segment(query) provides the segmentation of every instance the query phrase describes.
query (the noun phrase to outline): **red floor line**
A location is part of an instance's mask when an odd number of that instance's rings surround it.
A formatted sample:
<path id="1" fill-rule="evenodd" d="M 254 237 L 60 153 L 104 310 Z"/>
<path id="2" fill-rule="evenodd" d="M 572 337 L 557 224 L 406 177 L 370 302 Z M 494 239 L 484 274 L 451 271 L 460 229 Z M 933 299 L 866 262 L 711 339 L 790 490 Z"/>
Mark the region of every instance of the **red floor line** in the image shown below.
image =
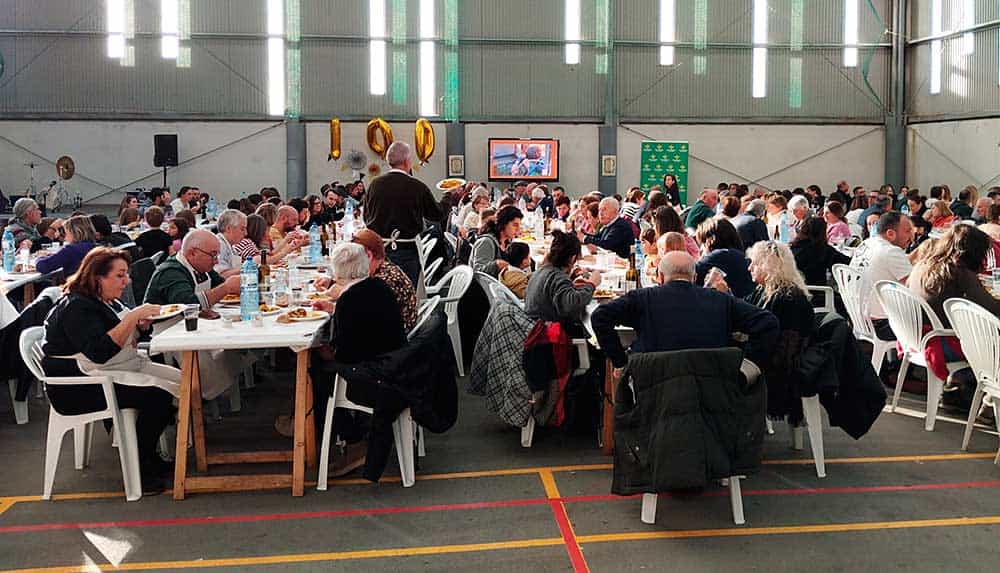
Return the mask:
<path id="1" fill-rule="evenodd" d="M 589 568 L 582 554 L 582 551 L 571 526 L 563 503 L 557 499 L 550 500 L 550 505 L 566 547 L 573 568 L 576 573 L 589 573 Z"/>
<path id="2" fill-rule="evenodd" d="M 451 504 L 339 510 L 328 511 L 226 516 L 212 516 L 183 518 L 96 522 L 75 522 L 4 526 L 0 528 L 0 534 L 75 529 L 96 529 L 118 527 L 141 527 L 275 521 L 412 513 L 442 511 L 453 511 L 543 505 L 555 501 L 563 503 L 579 503 L 634 499 L 641 495 L 623 496 L 608 494 L 569 496 L 550 499 L 542 498 Z M 1000 481 L 978 481 L 924 484 L 791 489 L 775 489 L 743 490 L 743 496 L 814 495 L 827 494 L 941 490 L 1000 487 Z M 720 497 L 728 496 L 728 491 L 716 490 L 691 496 Z M 671 493 L 660 493 L 665 497 L 670 497 Z"/>
<path id="3" fill-rule="evenodd" d="M 142 527 L 256 522 L 327 518 L 446 511 L 467 510 L 524 506 L 545 505 L 549 501 L 543 498 L 454 504 L 338 510 L 328 511 L 248 515 L 220 516 L 122 521 L 92 522 L 74 522 L 8 526 L 0 527 L 0 534 L 73 529 L 94 529 L 118 527 Z"/>

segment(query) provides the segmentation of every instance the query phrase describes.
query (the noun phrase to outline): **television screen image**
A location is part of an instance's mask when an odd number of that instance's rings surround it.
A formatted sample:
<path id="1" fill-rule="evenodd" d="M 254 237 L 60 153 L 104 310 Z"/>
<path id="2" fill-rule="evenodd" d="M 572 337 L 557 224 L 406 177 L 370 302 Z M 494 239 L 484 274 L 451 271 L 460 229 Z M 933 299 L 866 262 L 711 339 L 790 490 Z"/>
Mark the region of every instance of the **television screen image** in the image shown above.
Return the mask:
<path id="1" fill-rule="evenodd" d="M 519 180 L 556 181 L 559 175 L 559 141 L 552 139 L 489 139 L 489 177 L 491 181 Z"/>

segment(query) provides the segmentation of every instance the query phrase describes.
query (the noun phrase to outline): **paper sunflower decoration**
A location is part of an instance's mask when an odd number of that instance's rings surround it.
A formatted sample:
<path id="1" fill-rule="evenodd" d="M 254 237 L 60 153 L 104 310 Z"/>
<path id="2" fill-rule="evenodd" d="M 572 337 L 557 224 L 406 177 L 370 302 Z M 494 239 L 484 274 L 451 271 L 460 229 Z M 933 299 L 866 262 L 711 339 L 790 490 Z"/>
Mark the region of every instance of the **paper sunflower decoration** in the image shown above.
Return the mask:
<path id="1" fill-rule="evenodd" d="M 379 164 L 372 162 L 367 168 L 367 173 L 370 178 L 374 178 L 381 174 L 381 168 Z"/>

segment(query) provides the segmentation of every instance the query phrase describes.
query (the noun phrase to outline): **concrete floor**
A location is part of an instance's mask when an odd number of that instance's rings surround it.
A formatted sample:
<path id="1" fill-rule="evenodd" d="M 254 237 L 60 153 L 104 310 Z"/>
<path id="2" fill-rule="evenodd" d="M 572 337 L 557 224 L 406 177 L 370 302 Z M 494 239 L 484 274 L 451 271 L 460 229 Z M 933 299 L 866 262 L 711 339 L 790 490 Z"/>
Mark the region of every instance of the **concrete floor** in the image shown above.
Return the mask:
<path id="1" fill-rule="evenodd" d="M 47 411 L 45 401 L 32 399 L 30 424 L 16 427 L 6 392 L 0 400 L 0 448 L 4 463 L 0 481 L 0 569 L 84 570 L 100 568 L 163 570 L 198 568 L 239 571 L 465 571 L 488 568 L 493 571 L 706 571 L 727 570 L 800 571 L 939 570 L 984 571 L 992 569 L 1000 523 L 1000 467 L 992 465 L 998 437 L 978 431 L 967 454 L 959 452 L 963 426 L 940 418 L 934 433 L 924 432 L 921 418 L 884 412 L 867 437 L 855 442 L 838 429 L 825 429 L 828 478 L 817 479 L 809 451 L 792 451 L 788 431 L 782 424 L 766 442 L 764 470 L 743 482 L 747 525 L 733 526 L 727 495 L 722 487 L 688 499 L 661 496 L 655 526 L 639 522 L 640 499 L 609 496 L 611 459 L 601 456 L 591 440 L 538 431 L 533 449 L 521 449 L 518 430 L 505 427 L 484 408 L 482 400 L 461 393 L 459 423 L 445 435 L 427 434 L 427 447 L 414 488 L 402 489 L 394 462 L 379 486 L 351 478 L 320 493 L 310 486 L 304 498 L 292 498 L 286 489 L 235 494 L 197 494 L 177 503 L 166 494 L 127 504 L 120 496 L 120 469 L 108 436 L 99 431 L 90 468 L 73 470 L 71 441 L 65 440 L 55 485 L 58 501 L 40 502 Z M 265 371 L 261 385 L 244 393 L 244 410 L 208 426 L 209 449 L 250 442 L 265 448 L 285 444 L 270 428 L 274 414 L 290 410 L 290 375 Z M 924 410 L 918 396 L 904 396 L 905 406 L 917 412 Z M 570 526 L 561 531 L 557 518 L 564 510 Z"/>

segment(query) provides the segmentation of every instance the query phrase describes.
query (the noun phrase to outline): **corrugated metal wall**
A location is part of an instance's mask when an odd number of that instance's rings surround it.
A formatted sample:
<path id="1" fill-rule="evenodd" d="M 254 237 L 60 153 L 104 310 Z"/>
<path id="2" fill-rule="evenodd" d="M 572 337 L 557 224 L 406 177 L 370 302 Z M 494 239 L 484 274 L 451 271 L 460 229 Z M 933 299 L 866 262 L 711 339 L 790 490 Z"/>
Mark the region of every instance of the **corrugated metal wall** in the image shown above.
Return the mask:
<path id="1" fill-rule="evenodd" d="M 622 121 L 794 119 L 846 119 L 880 122 L 888 92 L 888 47 L 862 49 L 862 62 L 870 58 L 866 82 L 860 67 L 842 67 L 843 0 L 770 0 L 767 98 L 751 98 L 752 0 L 677 0 L 676 66 L 658 66 L 658 0 L 605 0 L 616 2 L 615 108 Z M 0 114 L 147 114 L 163 116 L 264 117 L 267 111 L 267 72 L 265 0 L 192 0 L 191 68 L 179 68 L 159 55 L 159 1 L 136 0 L 135 67 L 125 68 L 105 56 L 104 0 L 0 0 L 0 49 L 8 69 L 0 81 Z M 598 0 L 583 0 L 583 47 L 580 65 L 566 66 L 563 61 L 564 0 L 459 0 L 459 118 L 468 121 L 601 121 L 606 114 L 607 78 L 596 63 L 605 50 L 595 45 Z M 301 113 L 306 117 L 412 117 L 417 111 L 418 71 L 418 1 L 407 0 L 406 43 L 397 47 L 407 75 L 383 97 L 368 94 L 368 3 L 364 0 L 301 0 Z M 873 0 L 874 13 L 862 0 L 860 42 L 884 45 L 889 0 Z M 794 6 L 802 6 L 801 49 L 793 49 L 798 41 L 792 14 Z M 444 95 L 444 55 L 438 49 L 438 95 Z M 443 28 L 444 1 L 438 1 L 438 30 Z M 29 33 L 25 30 L 70 30 L 65 33 Z M 393 46 L 387 63 L 391 72 Z"/>
<path id="2" fill-rule="evenodd" d="M 994 23 L 974 33 L 974 52 L 969 55 L 963 54 L 963 38 L 959 36 L 942 40 L 941 57 L 941 89 L 939 94 L 930 94 L 930 82 L 932 43 L 926 40 L 932 33 L 930 0 L 913 0 L 910 9 L 911 42 L 907 50 L 908 84 L 907 112 L 910 117 L 916 119 L 931 119 L 966 116 L 983 116 L 1000 114 L 1000 30 L 997 23 L 1000 18 L 1000 4 L 995 0 L 976 0 L 974 20 L 976 25 Z M 963 3 L 958 0 L 943 0 L 942 33 L 963 29 Z"/>

